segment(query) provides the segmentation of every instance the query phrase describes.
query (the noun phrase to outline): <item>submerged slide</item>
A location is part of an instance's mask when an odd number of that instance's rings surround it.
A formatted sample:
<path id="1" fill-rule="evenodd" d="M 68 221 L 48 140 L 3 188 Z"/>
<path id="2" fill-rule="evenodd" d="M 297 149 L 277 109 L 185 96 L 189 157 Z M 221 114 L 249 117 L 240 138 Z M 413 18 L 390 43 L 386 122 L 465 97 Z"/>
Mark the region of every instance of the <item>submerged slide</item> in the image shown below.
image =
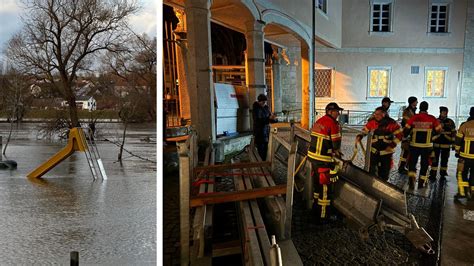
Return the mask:
<path id="1" fill-rule="evenodd" d="M 70 131 L 67 146 L 54 155 L 49 159 L 27 175 L 27 177 L 32 178 L 39 178 L 45 174 L 57 165 L 67 158 L 76 151 L 86 151 L 87 145 L 85 142 L 85 138 L 84 133 L 81 128 L 72 128 Z"/>

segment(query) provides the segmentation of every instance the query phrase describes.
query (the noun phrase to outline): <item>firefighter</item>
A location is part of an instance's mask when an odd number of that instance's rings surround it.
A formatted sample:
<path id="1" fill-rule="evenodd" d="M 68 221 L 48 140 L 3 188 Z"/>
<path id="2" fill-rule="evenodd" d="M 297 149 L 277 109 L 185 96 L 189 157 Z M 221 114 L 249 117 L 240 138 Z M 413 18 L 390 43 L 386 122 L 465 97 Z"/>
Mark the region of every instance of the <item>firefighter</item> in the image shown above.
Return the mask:
<path id="1" fill-rule="evenodd" d="M 401 151 L 400 155 L 398 172 L 402 174 L 406 174 L 408 172 L 406 169 L 407 161 L 409 153 L 409 144 L 410 140 L 405 138 L 402 141 L 401 147 Z M 412 96 L 408 98 L 408 107 L 404 109 L 403 114 L 402 122 L 401 123 L 401 127 L 404 128 L 408 120 L 415 115 L 417 107 L 418 102 L 416 97 Z"/>
<path id="2" fill-rule="evenodd" d="M 440 110 L 440 115 L 438 119 L 442 127 L 440 134 L 433 137 L 434 158 L 433 159 L 429 179 L 434 182 L 436 179 L 437 170 L 440 169 L 440 176 L 443 180 L 447 174 L 447 167 L 450 154 L 450 150 L 454 143 L 456 135 L 456 127 L 454 121 L 447 117 L 448 113 L 448 108 L 441 105 Z M 439 161 L 441 166 L 438 169 Z"/>
<path id="3" fill-rule="evenodd" d="M 458 159 L 457 173 L 458 187 L 458 192 L 455 196 L 455 199 L 466 197 L 471 198 L 471 194 L 474 189 L 474 145 L 471 145 L 474 139 L 474 107 L 471 107 L 470 112 L 470 116 L 466 122 L 462 123 L 457 132 L 455 142 L 455 155 Z"/>
<path id="4" fill-rule="evenodd" d="M 428 171 L 430 155 L 433 149 L 432 136 L 433 136 L 442 129 L 441 125 L 437 119 L 433 116 L 428 114 L 428 103 L 424 101 L 420 103 L 420 110 L 419 114 L 416 114 L 407 121 L 404 130 L 405 137 L 411 136 L 409 151 L 410 157 L 409 155 L 408 167 L 409 187 L 413 189 L 416 177 L 416 165 L 419 157 L 421 156 L 420 171 L 418 181 L 418 189 L 423 188 L 428 179 Z"/>
<path id="5" fill-rule="evenodd" d="M 392 162 L 392 155 L 396 146 L 401 140 L 403 135 L 402 129 L 396 121 L 387 116 L 386 110 L 383 106 L 376 108 L 374 115 L 374 119 L 368 122 L 363 129 L 364 132 L 360 134 L 356 137 L 356 142 L 360 142 L 364 136 L 371 132 L 372 132 L 372 139 L 370 163 L 370 173 L 376 175 L 381 179 L 385 181 L 388 180 Z"/>
<path id="6" fill-rule="evenodd" d="M 314 205 L 319 217 L 319 221 L 325 221 L 329 216 L 329 210 L 333 196 L 334 184 L 338 179 L 337 173 L 339 168 L 337 163 L 333 157 L 341 158 L 340 146 L 341 148 L 341 131 L 337 119 L 343 109 L 338 106 L 337 103 L 331 102 L 325 108 L 326 114 L 315 122 L 311 130 L 311 142 L 307 154 L 312 164 L 314 183 Z"/>
<path id="7" fill-rule="evenodd" d="M 383 104 L 379 107 L 383 108 L 386 114 L 386 115 L 384 116 L 389 117 L 389 109 L 391 105 L 394 101 L 393 101 L 388 97 L 384 97 L 382 100 L 381 104 Z M 375 110 L 374 113 L 369 117 L 368 121 L 373 120 L 375 117 Z"/>

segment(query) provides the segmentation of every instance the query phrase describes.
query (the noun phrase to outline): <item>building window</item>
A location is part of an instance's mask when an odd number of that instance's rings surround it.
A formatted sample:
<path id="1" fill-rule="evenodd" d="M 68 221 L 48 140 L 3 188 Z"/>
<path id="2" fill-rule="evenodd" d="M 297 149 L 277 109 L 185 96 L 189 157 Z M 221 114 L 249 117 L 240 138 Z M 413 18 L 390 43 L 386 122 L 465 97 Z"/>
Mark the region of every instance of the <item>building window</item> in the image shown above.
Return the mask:
<path id="1" fill-rule="evenodd" d="M 327 98 L 331 97 L 331 94 L 333 82 L 333 74 L 332 76 L 333 70 L 331 69 L 316 69 L 315 74 L 315 93 L 316 97 L 322 97 Z"/>
<path id="2" fill-rule="evenodd" d="M 374 32 L 391 32 L 391 15 L 392 3 L 374 3 L 372 4 L 371 23 L 371 31 Z"/>
<path id="3" fill-rule="evenodd" d="M 327 14 L 327 0 L 317 0 L 317 8 L 323 12 L 323 13 Z"/>
<path id="4" fill-rule="evenodd" d="M 368 85 L 369 89 L 368 93 L 368 97 L 384 97 L 389 95 L 390 75 L 390 71 L 391 71 L 390 67 L 368 67 Z"/>
<path id="5" fill-rule="evenodd" d="M 429 32 L 436 33 L 444 33 L 448 32 L 448 9 L 449 5 L 444 3 L 445 4 L 432 4 L 431 7 L 430 13 Z"/>
<path id="6" fill-rule="evenodd" d="M 425 71 L 425 97 L 444 97 L 445 93 L 446 79 L 447 68 L 426 68 Z"/>

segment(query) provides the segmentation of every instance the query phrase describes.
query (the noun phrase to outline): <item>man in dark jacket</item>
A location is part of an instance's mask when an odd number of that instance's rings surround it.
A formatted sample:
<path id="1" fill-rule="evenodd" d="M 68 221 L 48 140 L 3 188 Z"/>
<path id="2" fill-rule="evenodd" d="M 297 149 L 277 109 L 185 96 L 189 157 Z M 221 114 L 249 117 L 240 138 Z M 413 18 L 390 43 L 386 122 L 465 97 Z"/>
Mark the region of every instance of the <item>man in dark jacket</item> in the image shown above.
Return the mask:
<path id="1" fill-rule="evenodd" d="M 402 141 L 398 172 L 404 174 L 408 173 L 408 172 L 405 167 L 406 167 L 409 154 L 409 147 L 410 139 L 404 138 Z M 401 127 L 404 128 L 408 120 L 416 114 L 416 111 L 418 102 L 416 97 L 412 96 L 408 98 L 408 107 L 405 108 L 403 112 L 403 116 L 401 124 Z"/>
<path id="2" fill-rule="evenodd" d="M 438 120 L 442 126 L 441 133 L 432 137 L 433 142 L 434 154 L 434 158 L 432 162 L 429 180 L 435 181 L 438 169 L 440 170 L 440 175 L 442 180 L 447 174 L 448 161 L 450 154 L 450 150 L 455 141 L 456 133 L 456 128 L 455 124 L 453 120 L 447 117 L 448 113 L 448 108 L 441 105 L 440 110 L 440 114 Z"/>
<path id="3" fill-rule="evenodd" d="M 278 122 L 275 115 L 271 113 L 271 112 L 267 104 L 267 98 L 264 94 L 260 94 L 257 98 L 257 100 L 253 105 L 253 109 L 252 113 L 253 117 L 253 133 L 256 147 L 261 158 L 264 162 L 266 160 L 269 138 L 270 131 L 270 127 L 269 123 L 273 123 Z"/>
<path id="4" fill-rule="evenodd" d="M 416 179 L 416 167 L 419 156 L 421 158 L 418 182 L 418 189 L 422 189 L 428 180 L 429 158 L 433 150 L 433 144 L 431 136 L 435 135 L 441 131 L 442 127 L 439 121 L 433 116 L 428 114 L 428 103 L 424 101 L 420 103 L 420 112 L 411 117 L 405 124 L 404 131 L 405 138 L 411 135 L 409 146 L 409 154 L 410 154 L 408 163 L 409 169 L 408 173 L 409 181 L 409 187 L 413 190 Z"/>
<path id="5" fill-rule="evenodd" d="M 471 143 L 474 139 L 474 107 L 471 107 L 469 117 L 466 121 L 462 123 L 457 132 L 455 142 L 455 157 L 458 158 L 457 173 L 456 175 L 458 183 L 458 193 L 454 197 L 455 200 L 466 197 L 472 200 L 472 193 L 474 193 L 474 149 L 474 145 L 471 145 Z"/>

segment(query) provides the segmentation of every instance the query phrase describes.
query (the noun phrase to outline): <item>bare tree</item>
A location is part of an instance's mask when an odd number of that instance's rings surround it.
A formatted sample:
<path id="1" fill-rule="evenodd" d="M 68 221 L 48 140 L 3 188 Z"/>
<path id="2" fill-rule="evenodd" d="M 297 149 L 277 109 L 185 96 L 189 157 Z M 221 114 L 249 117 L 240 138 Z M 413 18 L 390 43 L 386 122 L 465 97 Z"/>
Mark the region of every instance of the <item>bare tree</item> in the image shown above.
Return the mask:
<path id="1" fill-rule="evenodd" d="M 74 83 L 79 72 L 89 70 L 93 62 L 94 56 L 104 51 L 121 51 L 121 45 L 127 37 L 128 28 L 127 21 L 128 17 L 137 11 L 136 1 L 118 0 L 23 0 L 27 15 L 23 16 L 24 28 L 9 41 L 6 53 L 8 58 L 20 69 L 41 79 L 46 80 L 54 86 L 69 104 L 70 127 L 80 126 L 76 106 L 76 96 L 74 92 Z"/>
<path id="2" fill-rule="evenodd" d="M 125 144 L 127 128 L 128 128 L 128 124 L 133 121 L 137 111 L 138 107 L 141 103 L 141 97 L 137 94 L 133 93 L 128 95 L 122 100 L 120 107 L 119 116 L 122 121 L 124 124 L 124 129 L 122 135 L 122 137 L 119 148 L 120 147 L 118 155 L 118 161 L 122 162 L 122 156 Z"/>
<path id="3" fill-rule="evenodd" d="M 2 92 L 0 95 L 0 106 L 3 110 L 7 117 L 7 119 L 10 123 L 10 128 L 6 143 L 2 152 L 5 156 L 6 151 L 12 135 L 14 125 L 15 121 L 18 124 L 22 120 L 24 115 L 26 111 L 26 107 L 30 105 L 31 99 L 31 94 L 29 90 L 28 78 L 13 69 L 9 69 L 9 71 L 4 75 L 0 76 L 0 87 L 2 88 Z"/>
<path id="4" fill-rule="evenodd" d="M 103 64 L 107 71 L 126 82 L 128 87 L 134 90 L 134 93 L 142 95 L 142 99 L 148 115 L 148 120 L 153 121 L 156 119 L 156 75 L 157 71 L 156 67 L 157 61 L 157 56 L 156 52 L 157 42 L 157 38 L 150 38 L 145 34 L 141 36 L 135 35 L 133 38 L 128 44 L 126 50 L 120 52 L 108 53 L 103 57 Z"/>

